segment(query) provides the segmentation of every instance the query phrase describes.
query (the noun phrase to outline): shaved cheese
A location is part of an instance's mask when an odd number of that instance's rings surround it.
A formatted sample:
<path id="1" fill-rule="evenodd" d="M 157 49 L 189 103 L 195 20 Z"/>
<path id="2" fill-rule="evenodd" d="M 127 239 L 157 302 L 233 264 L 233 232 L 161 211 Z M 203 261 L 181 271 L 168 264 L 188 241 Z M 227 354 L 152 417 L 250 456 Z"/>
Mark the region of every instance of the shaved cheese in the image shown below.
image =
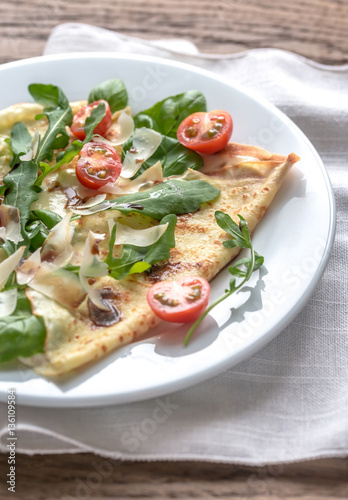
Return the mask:
<path id="1" fill-rule="evenodd" d="M 105 202 L 89 208 L 83 209 L 77 209 L 77 207 L 72 209 L 71 210 L 72 213 L 82 215 L 80 216 L 90 215 L 106 210 L 112 207 L 113 205 L 114 204 L 107 201 L 105 201 Z"/>
<path id="2" fill-rule="evenodd" d="M 5 317 L 10 315 L 15 311 L 17 303 L 17 288 L 13 288 L 5 291 L 0 292 L 0 318 Z"/>
<path id="3" fill-rule="evenodd" d="M 24 261 L 22 265 L 18 267 L 16 271 L 17 283 L 20 285 L 28 284 L 32 280 L 39 269 L 41 264 L 41 256 L 40 254 L 41 248 L 38 248 L 33 254 Z"/>
<path id="4" fill-rule="evenodd" d="M 46 264 L 40 268 L 40 270 L 30 282 L 28 286 L 33 289 L 54 300 L 65 307 L 72 309 L 78 307 L 84 298 L 85 294 L 78 278 L 75 274 L 64 269 L 56 269 L 51 272 L 46 272 L 52 267 Z"/>
<path id="5" fill-rule="evenodd" d="M 19 159 L 23 161 L 29 161 L 35 158 L 38 148 L 40 140 L 40 136 L 38 131 L 35 127 L 34 130 L 34 135 L 32 138 L 31 142 L 31 146 L 28 152 L 27 153 L 20 156 Z"/>
<path id="6" fill-rule="evenodd" d="M 99 188 L 98 191 L 111 194 L 116 194 L 120 195 L 125 194 L 122 188 L 119 186 L 115 184 L 111 183 L 107 183 Z"/>
<path id="7" fill-rule="evenodd" d="M 142 127 L 143 128 L 136 129 L 133 137 L 133 141 L 131 150 L 127 151 L 125 157 L 121 174 L 122 178 L 130 178 L 134 176 L 142 165 L 158 148 L 162 140 L 162 135 L 153 130 Z"/>
<path id="8" fill-rule="evenodd" d="M 22 245 L 19 249 L 0 263 L 0 290 L 2 290 L 11 274 L 15 269 L 19 263 L 23 255 L 24 251 L 26 247 Z"/>
<path id="9" fill-rule="evenodd" d="M 144 229 L 137 230 L 130 227 L 126 225 L 115 222 L 109 218 L 108 223 L 110 234 L 115 224 L 116 224 L 116 232 L 115 245 L 126 245 L 124 244 L 132 245 L 140 247 L 146 247 L 151 245 L 158 241 L 164 233 L 168 227 L 168 223 L 159 225 Z"/>
<path id="10" fill-rule="evenodd" d="M 83 254 L 83 258 L 80 267 L 79 274 L 80 282 L 84 291 L 87 293 L 89 298 L 95 306 L 102 310 L 109 311 L 110 309 L 107 303 L 103 301 L 100 290 L 93 288 L 89 283 L 88 278 L 102 277 L 108 274 L 108 267 L 106 263 L 100 261 L 95 253 L 98 251 L 98 243 L 103 240 L 106 234 L 100 234 L 89 231 L 85 244 Z"/>
<path id="11" fill-rule="evenodd" d="M 40 248 L 38 249 L 16 270 L 18 284 L 26 284 L 31 288 L 52 299 L 65 307 L 72 309 L 76 308 L 82 301 L 85 295 L 79 280 L 76 275 L 64 269 L 59 268 L 55 263 L 47 262 L 41 262 Z"/>
<path id="12" fill-rule="evenodd" d="M 137 192 L 144 188 L 148 189 L 148 188 L 152 187 L 155 183 L 159 183 L 163 182 L 163 174 L 162 167 L 160 162 L 156 162 L 155 164 L 143 172 L 140 176 L 133 180 L 125 179 L 124 178 L 120 179 L 120 185 L 123 189 L 125 194 Z"/>
<path id="13" fill-rule="evenodd" d="M 3 240 L 8 239 L 16 244 L 23 240 L 23 238 L 21 234 L 20 215 L 18 208 L 2 204 L 0 207 L 0 224 L 1 228 L 0 236 Z"/>
<path id="14" fill-rule="evenodd" d="M 66 207 L 68 200 L 67 196 L 62 190 L 56 189 L 51 191 L 47 191 L 44 189 L 38 194 L 38 198 L 31 206 L 31 210 L 49 210 L 53 211 L 62 217 L 66 215 L 68 211 L 65 207 Z"/>
<path id="15" fill-rule="evenodd" d="M 163 173 L 161 164 L 162 163 L 158 162 L 146 170 L 139 176 L 136 179 L 132 180 L 124 178 L 119 178 L 116 184 L 108 183 L 98 189 L 98 191 L 112 194 L 123 195 L 138 192 L 142 189 L 148 189 L 152 187 L 155 183 L 159 183 L 163 182 Z"/>
<path id="16" fill-rule="evenodd" d="M 134 122 L 132 117 L 124 111 L 122 110 L 118 118 L 117 122 L 113 124 L 113 130 L 112 141 L 109 141 L 99 135 L 93 136 L 92 141 L 97 142 L 103 142 L 110 145 L 114 147 L 120 145 L 124 144 L 131 136 L 133 132 L 134 128 Z"/>
<path id="17" fill-rule="evenodd" d="M 70 221 L 72 214 L 68 213 L 50 232 L 43 246 L 41 254 L 41 260 L 53 263 L 59 267 L 66 265 L 71 259 L 74 253 L 74 250 L 71 243 L 74 232 L 74 228 L 70 225 Z"/>
<path id="18" fill-rule="evenodd" d="M 85 203 L 81 205 L 79 205 L 75 207 L 75 211 L 78 213 L 79 210 L 83 210 L 94 206 L 104 201 L 106 197 L 106 194 L 101 194 L 91 198 Z"/>

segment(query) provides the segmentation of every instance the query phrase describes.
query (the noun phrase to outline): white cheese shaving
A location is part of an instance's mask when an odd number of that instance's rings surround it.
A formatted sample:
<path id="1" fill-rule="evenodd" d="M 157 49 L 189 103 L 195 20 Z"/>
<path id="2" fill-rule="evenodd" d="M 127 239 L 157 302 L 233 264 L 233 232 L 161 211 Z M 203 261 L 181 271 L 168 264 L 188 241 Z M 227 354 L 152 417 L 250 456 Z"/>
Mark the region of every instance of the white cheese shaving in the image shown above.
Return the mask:
<path id="1" fill-rule="evenodd" d="M 13 288 L 5 291 L 0 292 L 0 318 L 2 318 L 10 315 L 15 311 L 17 303 L 17 288 Z"/>
<path id="2" fill-rule="evenodd" d="M 111 183 L 107 183 L 99 188 L 98 191 L 110 194 L 114 194 L 121 195 L 125 194 L 123 190 L 119 185 Z"/>
<path id="3" fill-rule="evenodd" d="M 163 182 L 163 173 L 161 163 L 158 161 L 152 166 L 146 170 L 134 180 L 126 179 L 120 179 L 120 185 L 123 189 L 125 194 L 137 192 L 144 188 L 151 188 L 155 183 L 159 183 Z"/>
<path id="4" fill-rule="evenodd" d="M 116 232 L 115 245 L 126 245 L 124 244 L 132 245 L 140 247 L 146 247 L 151 245 L 158 241 L 164 233 L 168 227 L 168 223 L 159 225 L 144 229 L 137 230 L 113 220 L 109 219 L 108 223 L 110 234 L 115 224 L 116 224 Z"/>
<path id="5" fill-rule="evenodd" d="M 17 268 L 16 273 L 17 279 L 17 283 L 20 285 L 28 284 L 32 280 L 39 269 L 41 264 L 41 256 L 40 254 L 41 248 L 38 248 L 33 254 L 24 261 L 22 265 Z"/>
<path id="6" fill-rule="evenodd" d="M 142 127 L 143 128 L 136 129 L 133 137 L 133 141 L 131 150 L 127 151 L 125 157 L 121 174 L 122 178 L 130 178 L 134 176 L 146 160 L 152 156 L 159 146 L 162 140 L 162 135 L 153 130 Z"/>
<path id="7" fill-rule="evenodd" d="M 23 240 L 23 238 L 21 234 L 20 215 L 18 208 L 2 204 L 0 207 L 0 238 L 4 240 L 7 239 L 15 243 L 16 244 Z"/>
<path id="8" fill-rule="evenodd" d="M 23 255 L 24 251 L 26 247 L 22 245 L 19 249 L 0 263 L 0 290 L 2 290 L 11 274 L 15 269 L 19 263 Z"/>
<path id="9" fill-rule="evenodd" d="M 70 224 L 72 213 L 70 212 L 51 230 L 42 248 L 41 255 L 41 260 L 53 263 L 59 267 L 63 266 L 69 263 L 74 253 L 74 250 L 71 243 L 74 232 L 74 228 Z"/>
<path id="10" fill-rule="evenodd" d="M 98 249 L 98 245 L 104 238 L 106 234 L 100 234 L 89 231 L 84 248 L 82 261 L 80 266 L 79 275 L 81 285 L 84 291 L 88 294 L 89 298 L 97 308 L 108 311 L 110 310 L 109 306 L 103 301 L 100 290 L 93 288 L 89 283 L 88 278 L 102 277 L 108 274 L 108 268 L 107 264 L 99 260 L 96 253 L 96 249 Z"/>
<path id="11" fill-rule="evenodd" d="M 75 274 L 64 269 L 51 269 L 55 267 L 53 266 L 45 264 L 40 267 L 40 269 L 28 285 L 29 287 L 54 300 L 65 307 L 71 309 L 75 309 L 81 303 L 85 296 L 84 290 L 82 288 L 79 279 Z"/>
<path id="12" fill-rule="evenodd" d="M 163 182 L 163 173 L 161 163 L 158 161 L 152 166 L 146 170 L 140 175 L 136 179 L 132 180 L 120 177 L 117 181 L 116 184 L 108 183 L 98 189 L 98 191 L 108 193 L 122 195 L 138 192 L 144 188 L 147 189 L 151 188 L 155 183 L 159 183 Z"/>
<path id="13" fill-rule="evenodd" d="M 83 209 L 72 208 L 71 211 L 72 213 L 77 214 L 82 216 L 89 215 L 103 211 L 108 209 L 112 207 L 113 205 L 114 204 L 107 201 L 103 202 L 105 203 L 100 203 L 100 204 L 89 208 Z"/>
<path id="14" fill-rule="evenodd" d="M 45 262 L 41 262 L 40 248 L 38 249 L 16 270 L 18 284 L 27 284 L 31 289 L 35 290 L 66 307 L 70 309 L 76 308 L 82 301 L 85 295 L 78 278 L 76 275 L 64 269 L 58 267 L 55 263 Z"/>
<path id="15" fill-rule="evenodd" d="M 134 122 L 132 117 L 124 111 L 122 110 L 118 118 L 116 123 L 113 123 L 113 128 L 112 141 L 107 140 L 99 135 L 93 136 L 92 141 L 95 142 L 103 142 L 110 145 L 114 147 L 123 144 L 129 139 L 133 132 L 134 128 Z M 114 134 L 116 135 L 114 138 Z"/>
<path id="16" fill-rule="evenodd" d="M 101 194 L 91 198 L 85 203 L 81 205 L 76 206 L 75 209 L 75 210 L 77 214 L 79 210 L 83 210 L 94 206 L 104 201 L 106 197 L 106 194 Z"/>

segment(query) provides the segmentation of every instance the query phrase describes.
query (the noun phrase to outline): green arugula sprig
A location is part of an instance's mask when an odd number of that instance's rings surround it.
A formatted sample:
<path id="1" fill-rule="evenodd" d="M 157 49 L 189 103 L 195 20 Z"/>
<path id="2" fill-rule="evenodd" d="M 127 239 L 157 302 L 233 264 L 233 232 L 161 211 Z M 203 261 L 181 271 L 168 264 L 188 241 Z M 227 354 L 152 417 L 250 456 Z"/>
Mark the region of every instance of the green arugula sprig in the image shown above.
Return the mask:
<path id="1" fill-rule="evenodd" d="M 122 279 L 129 274 L 141 273 L 151 268 L 154 263 L 168 259 L 170 256 L 170 249 L 175 247 L 175 241 L 174 232 L 177 220 L 175 215 L 171 214 L 164 217 L 159 224 L 164 224 L 168 223 L 168 227 L 161 237 L 154 243 L 146 247 L 141 247 L 133 245 L 123 245 L 123 252 L 120 258 L 112 257 L 116 234 L 116 224 L 113 228 L 111 235 L 109 246 L 109 253 L 105 261 L 109 268 L 111 277 L 118 280 Z"/>
<path id="2" fill-rule="evenodd" d="M 126 214 L 134 212 L 160 220 L 166 215 L 173 214 L 177 215 L 196 212 L 200 208 L 202 203 L 211 201 L 217 198 L 220 192 L 216 187 L 202 180 L 197 180 L 187 181 L 175 179 L 171 179 L 167 181 L 159 184 L 148 190 L 121 196 L 114 200 L 110 200 L 111 208 Z"/>
<path id="3" fill-rule="evenodd" d="M 104 117 L 106 112 L 104 103 L 100 103 L 96 108 L 93 108 L 91 114 L 87 118 L 85 124 L 85 130 L 86 136 L 83 142 L 79 140 L 73 141 L 66 150 L 61 152 L 63 154 L 58 154 L 57 158 L 59 161 L 55 163 L 52 167 L 46 163 L 40 162 L 40 167 L 42 174 L 38 178 L 35 184 L 37 186 L 41 186 L 42 182 L 46 176 L 54 172 L 64 164 L 71 162 L 73 158 L 79 154 L 84 144 L 90 141 L 93 135 L 93 132 L 95 128 L 100 122 Z"/>
<path id="4" fill-rule="evenodd" d="M 233 238 L 223 242 L 223 245 L 227 248 L 232 248 L 236 247 L 245 248 L 250 250 L 250 256 L 238 260 L 233 266 L 229 266 L 228 270 L 232 277 L 229 284 L 229 288 L 225 290 L 225 294 L 212 303 L 200 317 L 196 321 L 189 330 L 184 341 L 184 345 L 187 346 L 194 331 L 214 307 L 239 290 L 250 278 L 253 272 L 260 268 L 265 259 L 255 251 L 252 244 L 247 222 L 239 213 L 238 216 L 240 220 L 239 226 L 233 221 L 229 215 L 217 210 L 215 216 L 218 225 Z M 241 280 L 237 285 L 236 278 L 241 278 Z"/>
<path id="5" fill-rule="evenodd" d="M 45 116 L 47 117 L 49 124 L 46 132 L 39 142 L 37 152 L 34 159 L 37 163 L 46 159 L 52 160 L 54 150 L 59 149 L 63 149 L 69 144 L 69 136 L 66 130 L 66 126 L 71 126 L 73 115 L 69 102 L 67 98 L 59 87 L 53 85 L 39 84 L 31 84 L 28 88 L 30 93 L 36 102 L 44 106 L 43 113 L 36 116 L 37 120 Z"/>

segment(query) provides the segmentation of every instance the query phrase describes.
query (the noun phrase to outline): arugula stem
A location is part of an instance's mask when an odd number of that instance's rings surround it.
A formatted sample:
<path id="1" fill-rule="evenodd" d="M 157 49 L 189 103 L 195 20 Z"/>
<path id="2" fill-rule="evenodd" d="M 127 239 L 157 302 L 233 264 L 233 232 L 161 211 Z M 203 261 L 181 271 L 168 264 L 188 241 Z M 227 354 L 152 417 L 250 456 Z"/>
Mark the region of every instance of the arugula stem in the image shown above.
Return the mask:
<path id="1" fill-rule="evenodd" d="M 249 232 L 248 234 L 249 237 L 245 240 L 244 248 L 249 248 L 251 254 L 250 259 L 250 263 L 247 267 L 247 271 L 241 283 L 237 286 L 230 284 L 230 289 L 225 291 L 225 294 L 212 303 L 198 319 L 194 323 L 189 330 L 184 340 L 184 346 L 187 346 L 193 333 L 200 324 L 213 308 L 237 291 L 249 280 L 254 270 L 255 270 L 259 267 L 256 266 L 255 251 L 250 240 Z M 233 231 L 233 228 L 230 230 Z"/>
<path id="2" fill-rule="evenodd" d="M 229 291 L 223 295 L 211 304 L 205 311 L 195 322 L 191 327 L 188 332 L 185 338 L 184 343 L 185 347 L 187 346 L 193 333 L 203 320 L 216 305 L 223 301 L 230 296 L 233 292 Z"/>

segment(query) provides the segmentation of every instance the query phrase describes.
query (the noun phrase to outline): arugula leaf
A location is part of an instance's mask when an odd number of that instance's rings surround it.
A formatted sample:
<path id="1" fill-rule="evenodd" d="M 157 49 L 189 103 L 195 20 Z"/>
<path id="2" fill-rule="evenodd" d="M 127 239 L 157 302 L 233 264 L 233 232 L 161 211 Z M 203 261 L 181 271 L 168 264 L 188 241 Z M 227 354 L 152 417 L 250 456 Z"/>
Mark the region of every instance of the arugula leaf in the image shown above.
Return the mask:
<path id="1" fill-rule="evenodd" d="M 52 85 L 38 84 L 30 84 L 29 91 L 36 102 L 44 106 L 43 114 L 37 115 L 37 120 L 46 114 L 49 124 L 46 134 L 41 138 L 35 160 L 38 162 L 45 160 L 45 159 L 52 160 L 53 154 L 53 150 L 65 148 L 69 142 L 69 136 L 66 130 L 66 126 L 70 126 L 72 122 L 73 114 L 68 100 L 60 88 Z"/>
<path id="2" fill-rule="evenodd" d="M 3 181 L 7 188 L 4 200 L 4 204 L 19 208 L 23 241 L 28 241 L 28 235 L 25 228 L 27 222 L 29 218 L 31 204 L 38 199 L 38 188 L 35 187 L 35 182 L 37 178 L 38 168 L 37 164 L 33 161 L 26 161 L 21 163 L 5 176 Z"/>
<path id="3" fill-rule="evenodd" d="M 137 263 L 141 263 L 141 267 L 138 266 L 139 271 L 135 270 L 135 272 L 142 272 L 148 269 L 151 266 L 145 262 L 141 262 L 145 256 L 144 248 L 127 245 L 124 245 L 123 252 L 121 257 L 116 259 L 108 257 L 105 261 L 108 265 L 111 271 L 110 276 L 117 280 L 122 279 L 126 276 L 131 273 L 131 269 L 135 267 Z M 115 232 L 112 234 L 113 242 L 115 238 Z M 115 231 L 116 227 L 112 230 Z"/>
<path id="4" fill-rule="evenodd" d="M 30 252 L 33 252 L 43 245 L 44 242 L 47 238 L 51 229 L 63 219 L 56 213 L 49 210 L 35 210 L 30 213 L 29 222 L 26 226 L 26 231 L 30 240 L 29 248 Z"/>
<path id="5" fill-rule="evenodd" d="M 174 179 L 171 179 L 148 190 L 118 197 L 113 203 L 112 209 L 116 209 L 125 214 L 135 212 L 152 217 L 156 219 L 160 219 L 169 214 L 179 214 L 192 213 L 198 210 L 202 203 L 213 200 L 219 195 L 220 191 L 215 187 L 207 182 L 200 180 L 187 181 Z"/>
<path id="6" fill-rule="evenodd" d="M 55 108 L 59 107 L 63 109 L 67 108 L 69 106 L 69 102 L 61 89 L 57 86 L 49 84 L 30 84 L 28 89 L 34 100 L 38 103 L 47 108 Z"/>
<path id="7" fill-rule="evenodd" d="M 98 125 L 105 115 L 105 103 L 100 103 L 97 107 L 92 109 L 90 116 L 86 118 L 85 127 L 86 137 L 84 141 L 76 140 L 71 144 L 69 146 L 65 151 L 61 151 L 57 156 L 58 161 L 51 167 L 47 164 L 41 162 L 40 167 L 42 170 L 42 174 L 38 178 L 36 182 L 36 186 L 41 186 L 42 182 L 46 176 L 54 172 L 64 164 L 71 162 L 73 158 L 79 154 L 84 144 L 90 141 L 93 135 L 93 132 L 96 126 Z"/>
<path id="8" fill-rule="evenodd" d="M 26 224 L 26 233 L 29 239 L 29 252 L 33 252 L 42 246 L 45 240 L 47 239 L 49 232 L 45 225 L 39 220 L 36 220 Z"/>
<path id="9" fill-rule="evenodd" d="M 69 163 L 75 156 L 79 154 L 83 146 L 83 142 L 77 140 L 70 144 L 66 150 L 61 152 L 62 154 L 60 160 L 56 163 L 50 168 L 44 168 L 42 173 L 37 179 L 35 185 L 37 186 L 41 186 L 42 182 L 46 176 L 55 171 L 59 168 L 64 164 Z M 42 164 L 44 164 L 40 163 L 40 168 Z"/>
<path id="10" fill-rule="evenodd" d="M 92 89 L 89 95 L 88 102 L 91 103 L 97 101 L 101 99 L 107 101 L 110 106 L 112 114 L 113 112 L 123 109 L 127 106 L 128 100 L 128 96 L 126 88 L 122 80 L 118 79 L 112 79 L 103 82 Z"/>
<path id="11" fill-rule="evenodd" d="M 8 256 L 12 255 L 16 250 L 17 249 L 15 243 L 7 239 L 5 241 L 0 243 L 0 247 L 3 248 L 7 255 Z"/>
<path id="12" fill-rule="evenodd" d="M 35 218 L 43 222 L 47 228 L 51 230 L 52 228 L 62 220 L 62 217 L 58 214 L 50 210 L 45 210 L 37 209 L 32 211 L 32 216 L 35 216 Z"/>
<path id="13" fill-rule="evenodd" d="M 185 118 L 193 113 L 197 112 L 206 111 L 206 101 L 204 95 L 199 91 L 188 91 L 181 94 L 167 98 L 157 103 L 150 108 L 137 114 L 134 118 L 135 127 L 144 127 L 151 128 L 167 136 L 175 138 L 178 127 Z"/>
<path id="14" fill-rule="evenodd" d="M 85 127 L 84 127 L 86 135 L 86 137 L 84 141 L 83 140 L 84 144 L 89 143 L 93 135 L 93 132 L 96 127 L 104 117 L 106 113 L 105 103 L 100 103 L 97 107 L 92 109 L 91 113 L 87 118 L 85 122 Z"/>
<path id="15" fill-rule="evenodd" d="M 143 164 L 134 177 L 135 178 L 153 165 L 158 161 L 160 161 L 162 166 L 164 176 L 167 177 L 173 175 L 181 175 L 189 168 L 196 170 L 203 166 L 203 159 L 199 154 L 183 146 L 178 140 L 166 136 L 162 136 L 162 142 L 153 155 Z M 130 138 L 124 146 L 122 153 L 122 162 L 124 159 L 125 153 L 132 147 L 132 138 Z"/>
<path id="16" fill-rule="evenodd" d="M 170 249 L 175 247 L 175 237 L 174 232 L 176 225 L 177 221 L 177 217 L 173 214 L 169 214 L 161 220 L 160 224 L 164 224 L 168 223 L 168 227 L 164 233 L 154 244 L 150 246 L 147 252 L 144 260 L 152 265 L 157 262 L 169 259 L 170 255 Z"/>
<path id="17" fill-rule="evenodd" d="M 219 226 L 232 236 L 232 240 L 223 242 L 224 246 L 231 248 L 237 246 L 250 249 L 250 257 L 246 257 L 239 260 L 232 266 L 228 266 L 228 270 L 232 277 L 229 284 L 229 288 L 225 290 L 225 294 L 213 302 L 195 322 L 189 330 L 184 341 L 184 345 L 187 346 L 192 334 L 198 326 L 213 308 L 221 302 L 240 289 L 250 278 L 253 272 L 260 268 L 265 259 L 255 251 L 252 244 L 247 222 L 239 213 L 240 222 L 239 226 L 233 221 L 229 215 L 217 210 L 214 215 Z M 235 278 L 242 278 L 242 280 L 238 285 Z M 245 270 L 240 268 L 241 266 L 245 266 Z"/>
<path id="18" fill-rule="evenodd" d="M 220 227 L 230 235 L 232 236 L 232 239 L 223 242 L 223 245 L 228 248 L 238 247 L 245 248 L 250 248 L 251 243 L 249 238 L 245 236 L 238 225 L 233 221 L 229 215 L 224 213 L 220 211 L 215 211 L 215 217 L 217 222 Z M 238 215 L 242 219 L 241 217 L 242 216 Z"/>
<path id="19" fill-rule="evenodd" d="M 114 279 L 122 279 L 128 274 L 140 273 L 147 270 L 156 262 L 168 259 L 170 256 L 170 248 L 175 247 L 175 241 L 174 232 L 177 220 L 175 215 L 171 214 L 164 217 L 159 224 L 164 224 L 168 223 L 168 227 L 164 233 L 154 244 L 147 247 L 139 247 L 132 245 L 123 245 L 123 252 L 121 257 L 115 259 L 112 255 L 116 234 L 116 226 L 114 226 L 111 236 L 109 246 L 109 253 L 105 261 L 111 271 L 110 274 Z"/>
<path id="20" fill-rule="evenodd" d="M 13 156 L 10 162 L 10 167 L 12 167 L 20 162 L 19 156 L 28 152 L 31 148 L 31 142 L 32 138 L 26 126 L 22 122 L 18 122 L 13 125 L 11 132 L 11 139 L 7 140 L 10 144 L 11 149 L 13 153 Z"/>
<path id="21" fill-rule="evenodd" d="M 0 362 L 9 361 L 20 356 L 25 357 L 44 352 L 44 343 L 46 335 L 46 331 L 43 319 L 32 314 L 31 306 L 29 300 L 26 298 L 24 290 L 18 291 L 16 311 L 11 315 L 0 319 Z"/>

